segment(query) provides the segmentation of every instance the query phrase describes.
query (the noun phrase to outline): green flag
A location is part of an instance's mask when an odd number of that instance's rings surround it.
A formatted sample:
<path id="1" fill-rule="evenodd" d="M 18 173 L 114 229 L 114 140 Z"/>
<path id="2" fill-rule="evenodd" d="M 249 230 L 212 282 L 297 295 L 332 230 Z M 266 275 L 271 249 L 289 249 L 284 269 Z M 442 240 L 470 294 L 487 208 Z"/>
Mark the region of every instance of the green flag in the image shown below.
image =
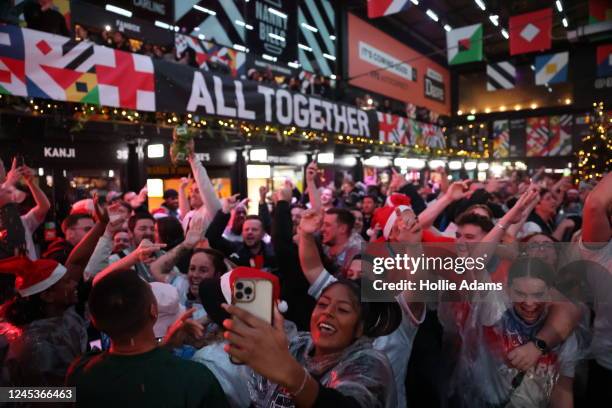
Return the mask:
<path id="1" fill-rule="evenodd" d="M 482 24 L 477 24 L 454 29 L 446 33 L 448 58 L 448 63 L 453 65 L 477 61 L 481 61 L 483 56 L 482 48 L 483 46 L 483 31 Z"/>

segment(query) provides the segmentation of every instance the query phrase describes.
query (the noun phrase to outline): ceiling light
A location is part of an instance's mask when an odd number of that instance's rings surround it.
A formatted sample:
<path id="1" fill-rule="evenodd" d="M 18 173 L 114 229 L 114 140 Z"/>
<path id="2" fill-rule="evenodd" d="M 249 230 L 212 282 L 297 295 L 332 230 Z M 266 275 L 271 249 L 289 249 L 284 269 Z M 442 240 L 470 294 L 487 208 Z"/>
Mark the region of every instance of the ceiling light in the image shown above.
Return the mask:
<path id="1" fill-rule="evenodd" d="M 568 27 L 568 22 L 567 18 L 563 18 L 562 21 L 563 26 L 566 28 Z"/>
<path id="2" fill-rule="evenodd" d="M 457 116 L 458 114 L 459 116 L 463 114 L 464 113 L 460 110 L 458 110 L 457 112 Z"/>
<path id="3" fill-rule="evenodd" d="M 506 107 L 503 105 L 502 106 L 501 105 L 499 109 L 501 112 L 505 112 L 506 111 Z"/>
<path id="4" fill-rule="evenodd" d="M 330 77 L 330 79 L 335 80 L 337 78 L 335 74 L 331 74 Z"/>
<path id="5" fill-rule="evenodd" d="M 537 109 L 538 105 L 535 103 L 533 103 L 530 105 L 531 109 Z"/>
<path id="6" fill-rule="evenodd" d="M 105 25 L 105 31 L 111 31 L 111 26 L 109 25 Z"/>
<path id="7" fill-rule="evenodd" d="M 199 34 L 198 37 L 200 40 L 204 40 L 205 39 L 205 35 L 203 34 Z"/>
<path id="8" fill-rule="evenodd" d="M 556 6 L 559 12 L 562 12 L 563 10 L 562 4 L 560 0 L 556 0 Z"/>
<path id="9" fill-rule="evenodd" d="M 269 7 L 268 10 L 268 12 L 284 19 L 288 18 L 287 17 L 287 14 L 281 12 L 273 8 Z"/>
<path id="10" fill-rule="evenodd" d="M 336 57 L 326 53 L 322 53 L 323 57 L 333 61 L 337 60 L 336 59 Z"/>
<path id="11" fill-rule="evenodd" d="M 492 23 L 496 26 L 500 25 L 499 24 L 499 16 L 497 15 L 490 15 L 489 18 Z"/>
<path id="12" fill-rule="evenodd" d="M 270 61 L 275 62 L 277 61 L 277 57 L 271 56 L 266 54 L 262 54 L 262 58 L 267 60 Z"/>
<path id="13" fill-rule="evenodd" d="M 306 23 L 301 23 L 301 26 L 306 29 L 313 32 L 317 33 L 319 30 L 317 28 L 310 25 Z"/>
<path id="14" fill-rule="evenodd" d="M 300 67 L 300 64 L 296 62 L 289 62 L 288 65 L 289 67 L 294 68 L 296 69 Z"/>
<path id="15" fill-rule="evenodd" d="M 128 10 L 118 7 L 108 4 L 106 4 L 105 9 L 106 10 L 123 16 L 128 17 L 132 17 L 132 12 Z"/>
<path id="16" fill-rule="evenodd" d="M 482 0 L 475 0 L 475 2 L 481 10 L 485 11 L 486 10 L 486 6 Z"/>
<path id="17" fill-rule="evenodd" d="M 411 2 L 415 5 L 419 5 L 419 1 L 417 0 L 411 0 Z"/>
<path id="18" fill-rule="evenodd" d="M 336 40 L 336 36 L 334 35 L 330 35 L 329 37 L 332 41 Z"/>
<path id="19" fill-rule="evenodd" d="M 427 15 L 433 20 L 437 22 L 439 19 L 436 13 L 434 12 L 430 9 L 429 8 L 426 12 Z"/>
<path id="20" fill-rule="evenodd" d="M 200 6 L 196 4 L 197 5 L 193 5 L 193 8 L 197 10 L 208 14 L 212 16 L 216 16 L 216 12 L 207 8 Z"/>
<path id="21" fill-rule="evenodd" d="M 248 52 L 247 48 L 245 46 L 238 44 L 234 44 L 233 47 L 235 49 L 242 52 Z"/>
<path id="22" fill-rule="evenodd" d="M 573 101 L 569 98 L 566 98 L 564 102 L 565 102 L 566 105 L 570 105 L 572 102 Z"/>
<path id="23" fill-rule="evenodd" d="M 298 48 L 299 48 L 306 51 L 312 52 L 312 48 L 308 46 L 304 45 L 300 43 L 298 43 Z"/>
<path id="24" fill-rule="evenodd" d="M 332 164 L 334 161 L 334 153 L 319 153 L 317 156 L 317 162 L 323 164 Z"/>
<path id="25" fill-rule="evenodd" d="M 452 28 L 449 24 L 445 24 L 444 27 L 445 31 L 449 32 L 453 29 Z"/>
<path id="26" fill-rule="evenodd" d="M 475 115 L 476 113 L 476 109 L 471 109 L 470 112 L 470 114 Z"/>
<path id="27" fill-rule="evenodd" d="M 170 25 L 164 22 L 158 21 L 156 20 L 154 23 L 155 26 L 166 29 L 170 29 L 171 27 Z"/>
<path id="28" fill-rule="evenodd" d="M 284 37 L 281 36 L 274 33 L 269 33 L 268 36 L 274 39 L 284 42 L 286 41 Z"/>
<path id="29" fill-rule="evenodd" d="M 504 29 L 502 29 L 501 32 L 502 36 L 506 39 L 509 39 L 509 35 L 507 31 Z"/>
<path id="30" fill-rule="evenodd" d="M 485 113 L 487 113 L 487 114 L 491 112 L 491 110 L 488 106 L 486 109 L 485 107 Z"/>

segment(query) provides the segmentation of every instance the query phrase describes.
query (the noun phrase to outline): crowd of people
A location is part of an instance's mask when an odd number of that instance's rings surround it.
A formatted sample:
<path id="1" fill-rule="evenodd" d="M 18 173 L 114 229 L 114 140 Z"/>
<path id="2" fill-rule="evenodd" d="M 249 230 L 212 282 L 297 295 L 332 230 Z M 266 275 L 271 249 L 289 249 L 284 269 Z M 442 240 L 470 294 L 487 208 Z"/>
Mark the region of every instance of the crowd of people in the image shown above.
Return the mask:
<path id="1" fill-rule="evenodd" d="M 612 319 L 611 300 L 612 174 L 597 183 L 574 186 L 570 178 L 557 179 L 541 171 L 531 177 L 515 173 L 507 179 L 449 181 L 442 167 L 439 185 L 421 189 L 394 170 L 388 185 L 366 185 L 346 179 L 338 189 L 321 183 L 316 162 L 307 165 L 305 190 L 300 192 L 290 180 L 277 192 L 261 187 L 257 215 L 249 214 L 249 201 L 236 195 L 220 200 L 203 165 L 193 157 L 189 158 L 193 179 L 183 179 L 178 190 L 166 190 L 161 208 L 148 209 L 146 192 L 114 192 L 77 203 L 61 224 L 63 236 L 46 246 L 32 235 L 46 218 L 52 204 L 39 187 L 32 170 L 14 160 L 9 168 L 0 167 L 0 353 L 2 386 L 76 386 L 78 406 L 104 406 L 114 403 L 136 406 L 308 407 L 313 406 L 388 407 L 421 406 L 483 407 L 500 406 L 606 406 L 612 383 Z M 425 301 L 410 289 L 398 293 L 394 302 L 364 302 L 361 289 L 373 262 L 364 243 L 409 243 L 406 253 L 436 242 L 449 245 L 454 256 L 489 256 L 485 270 L 470 272 L 480 280 L 503 283 L 505 291 L 484 290 L 449 301 L 443 291 L 435 301 Z M 271 324 L 232 304 L 235 280 L 241 278 L 264 279 L 272 283 L 275 303 Z M 578 257 L 567 263 L 571 251 Z M 24 189 L 33 200 L 24 200 Z"/>

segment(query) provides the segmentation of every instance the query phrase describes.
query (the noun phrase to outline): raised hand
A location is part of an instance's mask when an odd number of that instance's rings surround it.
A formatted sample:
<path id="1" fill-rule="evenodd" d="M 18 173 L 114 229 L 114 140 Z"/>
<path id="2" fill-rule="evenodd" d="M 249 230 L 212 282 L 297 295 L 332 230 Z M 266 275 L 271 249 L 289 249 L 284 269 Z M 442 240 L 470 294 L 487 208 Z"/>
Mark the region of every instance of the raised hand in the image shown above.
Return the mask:
<path id="1" fill-rule="evenodd" d="M 204 337 L 204 325 L 196 320 L 192 319 L 193 315 L 196 310 L 195 308 L 191 308 L 181 315 L 168 329 L 162 343 L 165 346 L 176 348 L 182 346 L 187 338 L 199 339 Z"/>
<path id="2" fill-rule="evenodd" d="M 269 191 L 268 187 L 264 185 L 259 187 L 260 203 L 262 203 L 262 204 L 266 202 L 266 195 L 267 195 Z"/>
<path id="3" fill-rule="evenodd" d="M 226 198 L 221 199 L 222 211 L 227 214 L 231 212 L 237 205 L 237 201 L 240 194 L 238 193 Z"/>
<path id="4" fill-rule="evenodd" d="M 21 178 L 25 176 L 26 166 L 17 166 L 17 158 L 13 158 L 11 168 L 6 175 L 5 186 L 14 186 L 18 183 Z"/>
<path id="5" fill-rule="evenodd" d="M 273 325 L 270 324 L 248 312 L 235 306 L 223 304 L 224 308 L 233 318 L 224 320 L 223 325 L 225 329 L 224 337 L 228 342 L 224 348 L 227 353 L 245 363 L 255 371 L 274 382 L 281 384 L 286 384 L 287 378 L 286 368 L 292 365 L 295 361 L 289 352 L 287 339 L 284 329 L 284 320 L 278 309 L 274 306 Z"/>
<path id="6" fill-rule="evenodd" d="M 153 243 L 147 239 L 143 239 L 138 247 L 135 251 L 136 255 L 140 261 L 146 264 L 149 264 L 155 260 L 154 254 L 161 249 L 165 248 L 167 244 L 157 244 Z"/>
<path id="7" fill-rule="evenodd" d="M 402 187 L 408 183 L 404 175 L 403 175 L 395 170 L 395 168 L 392 168 L 392 172 L 391 179 L 389 186 L 389 191 L 391 192 L 395 192 L 402 188 Z"/>
<path id="8" fill-rule="evenodd" d="M 184 246 L 192 250 L 198 242 L 202 240 L 204 235 L 205 229 L 205 223 L 203 217 L 199 217 L 193 220 L 188 231 L 185 236 L 183 243 Z"/>
<path id="9" fill-rule="evenodd" d="M 532 207 L 539 199 L 539 192 L 536 186 L 530 186 L 520 197 L 516 203 L 506 214 L 503 218 L 508 224 L 506 225 L 517 223 L 521 221 L 527 211 L 531 211 Z"/>
<path id="10" fill-rule="evenodd" d="M 312 185 L 314 186 L 316 176 L 318 172 L 318 168 L 317 163 L 314 161 L 307 166 L 306 171 L 306 180 L 308 185 Z"/>
<path id="11" fill-rule="evenodd" d="M 467 182 L 463 181 L 458 181 L 452 183 L 445 194 L 451 201 L 456 201 L 461 199 L 467 196 L 469 192 L 469 187 Z"/>
<path id="12" fill-rule="evenodd" d="M 303 212 L 299 227 L 299 232 L 306 234 L 313 234 L 317 231 L 319 231 L 322 225 L 323 219 L 322 213 L 318 210 L 310 209 Z"/>
<path id="13" fill-rule="evenodd" d="M 186 189 L 191 182 L 192 181 L 191 176 L 187 177 L 182 177 L 180 180 L 179 189 L 184 190 Z"/>
<path id="14" fill-rule="evenodd" d="M 96 221 L 101 223 L 108 224 L 109 220 L 109 216 L 108 214 L 107 207 L 99 203 L 100 199 L 99 195 L 96 193 L 94 193 L 93 201 L 94 207 L 94 217 Z M 119 202 L 115 204 L 120 205 Z"/>

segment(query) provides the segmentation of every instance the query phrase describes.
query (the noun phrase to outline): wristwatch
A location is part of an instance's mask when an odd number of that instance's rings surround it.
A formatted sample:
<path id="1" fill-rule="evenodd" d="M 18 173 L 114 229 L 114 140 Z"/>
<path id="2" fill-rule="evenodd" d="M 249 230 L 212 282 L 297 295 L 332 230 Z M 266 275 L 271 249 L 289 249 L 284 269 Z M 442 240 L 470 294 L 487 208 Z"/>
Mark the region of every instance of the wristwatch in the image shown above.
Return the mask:
<path id="1" fill-rule="evenodd" d="M 536 337 L 533 337 L 531 341 L 533 342 L 537 349 L 541 351 L 543 355 L 548 353 L 549 349 L 548 344 L 543 340 Z"/>

